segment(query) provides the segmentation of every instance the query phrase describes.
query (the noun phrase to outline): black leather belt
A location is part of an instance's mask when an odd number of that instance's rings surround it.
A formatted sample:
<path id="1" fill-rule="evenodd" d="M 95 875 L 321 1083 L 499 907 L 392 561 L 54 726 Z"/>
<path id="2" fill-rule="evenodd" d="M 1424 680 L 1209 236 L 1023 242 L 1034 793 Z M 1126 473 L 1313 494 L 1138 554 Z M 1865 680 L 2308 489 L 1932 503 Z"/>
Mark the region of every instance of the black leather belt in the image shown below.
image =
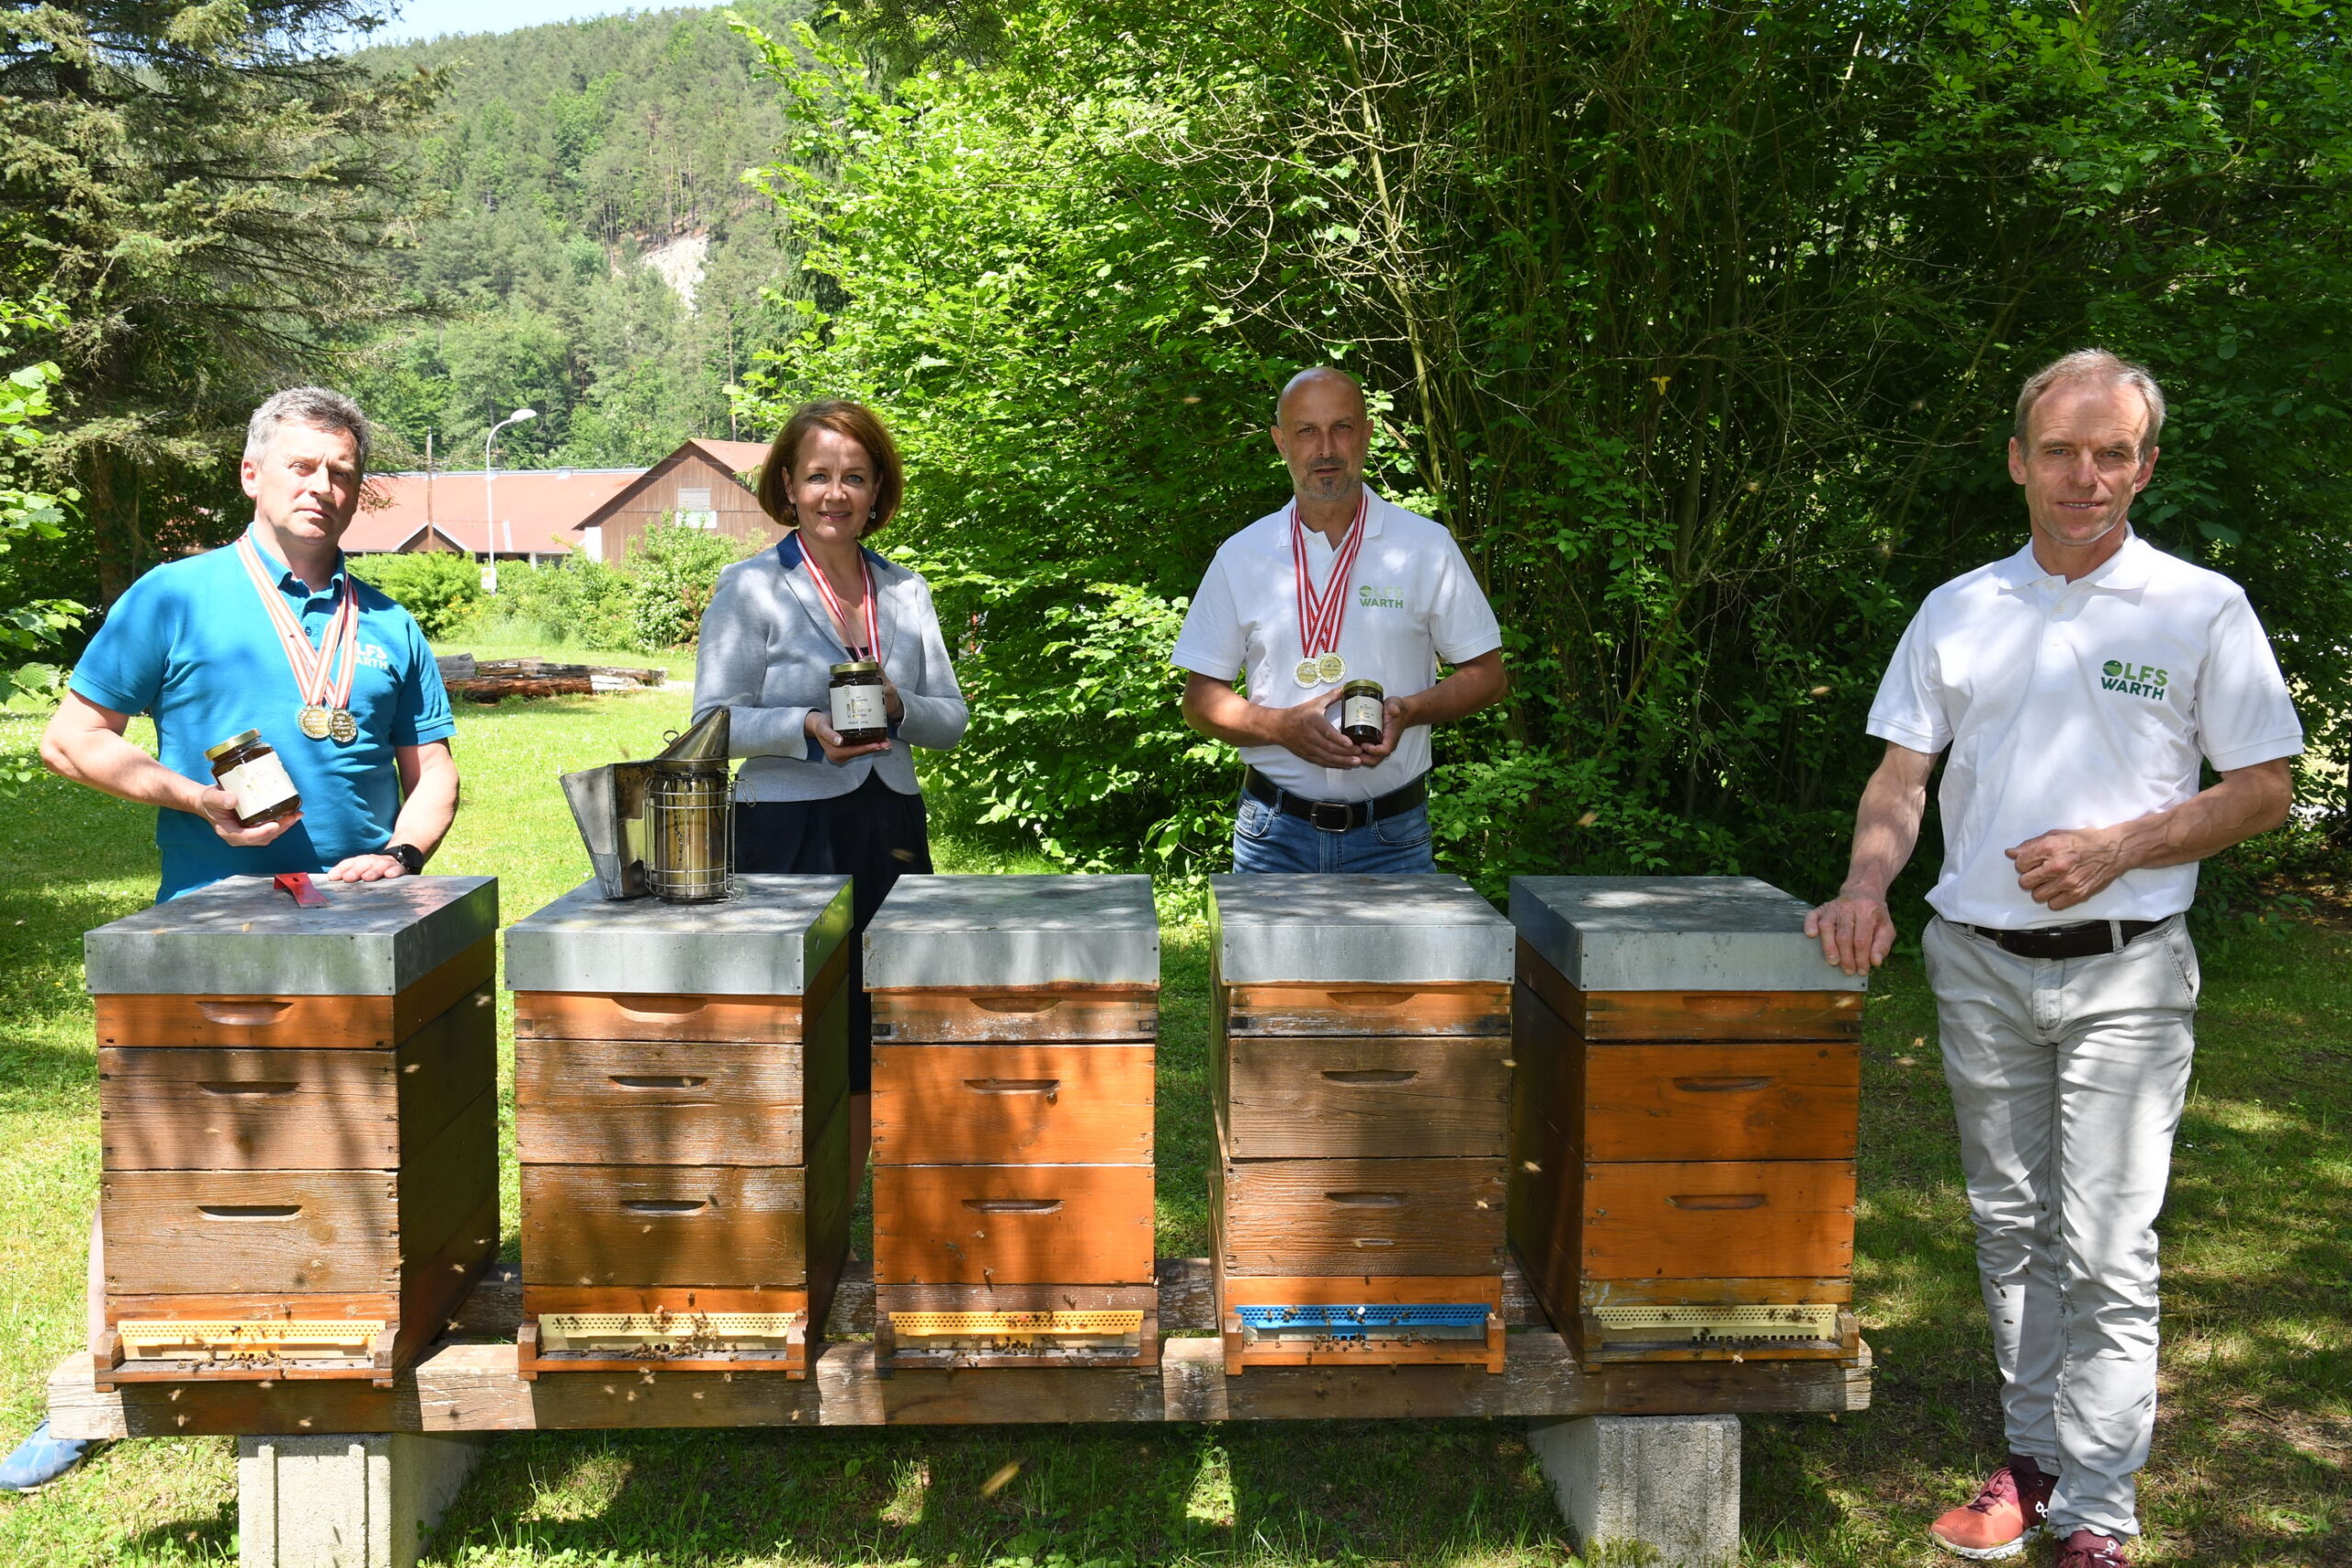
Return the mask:
<path id="1" fill-rule="evenodd" d="M 1386 819 L 1423 805 L 1427 798 L 1426 775 L 1385 795 L 1362 802 L 1328 802 L 1315 800 L 1285 791 L 1253 767 L 1245 773 L 1244 794 L 1288 815 L 1303 818 L 1320 830 L 1341 833 L 1374 821 Z"/>
<path id="2" fill-rule="evenodd" d="M 2068 959 L 2112 953 L 2165 922 L 2146 920 L 2105 920 L 2009 931 L 1973 925 L 1964 928 L 2014 954 L 2037 959 Z"/>

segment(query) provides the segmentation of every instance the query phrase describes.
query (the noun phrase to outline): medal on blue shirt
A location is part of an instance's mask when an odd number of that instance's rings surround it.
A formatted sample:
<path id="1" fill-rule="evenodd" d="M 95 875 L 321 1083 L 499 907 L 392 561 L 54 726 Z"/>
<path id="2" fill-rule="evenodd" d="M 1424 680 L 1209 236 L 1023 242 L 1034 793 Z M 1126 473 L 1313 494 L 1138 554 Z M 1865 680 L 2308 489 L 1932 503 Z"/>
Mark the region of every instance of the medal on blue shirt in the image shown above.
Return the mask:
<path id="1" fill-rule="evenodd" d="M 349 705 L 356 662 L 356 597 L 350 576 L 345 572 L 341 598 L 322 634 L 321 644 L 315 649 L 277 586 L 271 582 L 249 536 L 239 539 L 236 549 L 279 636 L 303 702 L 297 715 L 298 728 L 307 739 L 347 745 L 356 739 L 359 730 Z"/>

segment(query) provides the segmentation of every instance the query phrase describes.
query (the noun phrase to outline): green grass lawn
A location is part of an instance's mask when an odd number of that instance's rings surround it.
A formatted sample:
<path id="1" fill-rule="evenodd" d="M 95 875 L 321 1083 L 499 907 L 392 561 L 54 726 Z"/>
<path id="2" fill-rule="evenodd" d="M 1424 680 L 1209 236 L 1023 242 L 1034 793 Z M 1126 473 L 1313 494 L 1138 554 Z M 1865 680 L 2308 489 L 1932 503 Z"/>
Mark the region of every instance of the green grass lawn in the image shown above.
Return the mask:
<path id="1" fill-rule="evenodd" d="M 628 1565 L 1154 1563 L 1555 1565 L 1572 1550 L 1515 1424 L 1468 1422 L 517 1435 L 500 1438 L 435 1539 L 434 1562 L 455 1564 Z M 2199 1062 L 2165 1229 L 2165 1405 L 2143 1492 L 2147 1564 L 2346 1564 L 2352 1557 L 2352 934 L 2311 927 L 2208 949 Z M 1860 1313 L 1880 1360 L 1875 1408 L 1855 1418 L 1752 1418 L 1746 1427 L 1745 1514 L 1750 1562 L 1877 1567 L 1941 1562 L 1922 1531 L 2001 1451 L 1997 1408 L 1929 1003 L 1915 964 L 1897 964 L 1872 999 L 1868 1033 L 1858 1273 Z M 96 1082 L 78 934 L 146 904 L 155 880 L 150 814 L 44 779 L 8 804 L 0 862 L 0 1438 L 11 1442 L 39 1420 L 46 1374 L 82 1337 L 82 1271 L 97 1172 Z M 504 919 L 528 914 L 587 875 L 554 774 L 628 753 L 644 757 L 686 717 L 680 690 L 464 708 L 458 746 L 468 803 L 435 872 L 499 874 Z M 233 1443 L 204 1438 L 118 1443 L 45 1495 L 0 1502 L 0 1564 L 234 1562 Z M 1182 894 L 1170 892 L 1160 1080 L 1159 1242 L 1163 1254 L 1205 1250 L 1206 967 L 1204 928 Z M 943 870 L 1035 869 L 944 842 Z M 29 747 L 37 721 L 0 715 L 0 751 Z M 512 1157 L 503 1213 L 514 1257 Z"/>

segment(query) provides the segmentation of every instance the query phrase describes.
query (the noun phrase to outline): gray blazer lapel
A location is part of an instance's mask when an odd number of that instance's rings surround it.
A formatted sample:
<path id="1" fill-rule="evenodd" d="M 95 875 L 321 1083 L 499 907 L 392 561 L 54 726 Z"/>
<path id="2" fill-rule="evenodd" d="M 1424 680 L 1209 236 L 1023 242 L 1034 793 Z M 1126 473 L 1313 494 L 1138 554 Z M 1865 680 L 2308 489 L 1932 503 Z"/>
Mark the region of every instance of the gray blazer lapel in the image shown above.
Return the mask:
<path id="1" fill-rule="evenodd" d="M 876 556 L 874 563 L 872 590 L 875 594 L 878 645 L 874 656 L 877 662 L 887 663 L 887 656 L 895 640 L 896 623 L 893 603 L 900 584 L 900 572 L 892 565 Z"/>
<path id="2" fill-rule="evenodd" d="M 788 589 L 803 609 L 824 648 L 836 650 L 840 646 L 839 636 L 810 577 L 810 569 L 804 555 L 797 563 L 785 568 L 784 574 Z"/>

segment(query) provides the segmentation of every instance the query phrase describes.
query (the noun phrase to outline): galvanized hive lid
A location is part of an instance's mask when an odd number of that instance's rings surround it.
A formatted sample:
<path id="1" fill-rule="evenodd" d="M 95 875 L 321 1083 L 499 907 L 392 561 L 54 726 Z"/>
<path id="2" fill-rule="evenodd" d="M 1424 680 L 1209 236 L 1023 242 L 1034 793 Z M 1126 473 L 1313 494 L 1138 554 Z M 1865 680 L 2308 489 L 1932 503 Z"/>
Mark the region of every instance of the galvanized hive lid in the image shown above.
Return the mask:
<path id="1" fill-rule="evenodd" d="M 852 919 L 850 881 L 842 875 L 740 874 L 735 897 L 724 902 L 685 905 L 652 900 L 608 901 L 593 879 L 512 926 L 505 935 L 505 985 L 514 991 L 750 996 L 802 996 L 849 930 Z"/>
<path id="2" fill-rule="evenodd" d="M 496 878 L 421 875 L 353 884 L 313 879 L 326 904 L 303 908 L 267 876 L 237 876 L 207 886 L 85 933 L 86 984 L 92 994 L 232 995 L 392 995 L 495 931 L 499 918 Z"/>
<path id="3" fill-rule="evenodd" d="M 1239 874 L 1210 877 L 1210 919 L 1219 976 L 1227 985 L 1332 982 L 1416 984 L 1507 982 L 1511 978 L 1512 934 L 1510 923 L 1460 877 L 1433 874 L 1388 875 Z"/>
<path id="4" fill-rule="evenodd" d="M 1158 920 L 1149 877 L 1139 875 L 922 875 L 900 878 L 865 933 L 864 980 L 868 989 L 1011 987 L 1063 984 L 1080 986 L 1157 986 L 1159 976 Z"/>
<path id="5" fill-rule="evenodd" d="M 1866 989 L 1865 979 L 1849 976 L 1825 960 L 1818 941 L 1803 934 L 1807 904 L 1757 878 L 1742 876 L 1626 877 L 1513 877 L 1510 886 L 1510 918 L 1522 939 L 1574 985 L 1595 991 L 1817 991 Z"/>

